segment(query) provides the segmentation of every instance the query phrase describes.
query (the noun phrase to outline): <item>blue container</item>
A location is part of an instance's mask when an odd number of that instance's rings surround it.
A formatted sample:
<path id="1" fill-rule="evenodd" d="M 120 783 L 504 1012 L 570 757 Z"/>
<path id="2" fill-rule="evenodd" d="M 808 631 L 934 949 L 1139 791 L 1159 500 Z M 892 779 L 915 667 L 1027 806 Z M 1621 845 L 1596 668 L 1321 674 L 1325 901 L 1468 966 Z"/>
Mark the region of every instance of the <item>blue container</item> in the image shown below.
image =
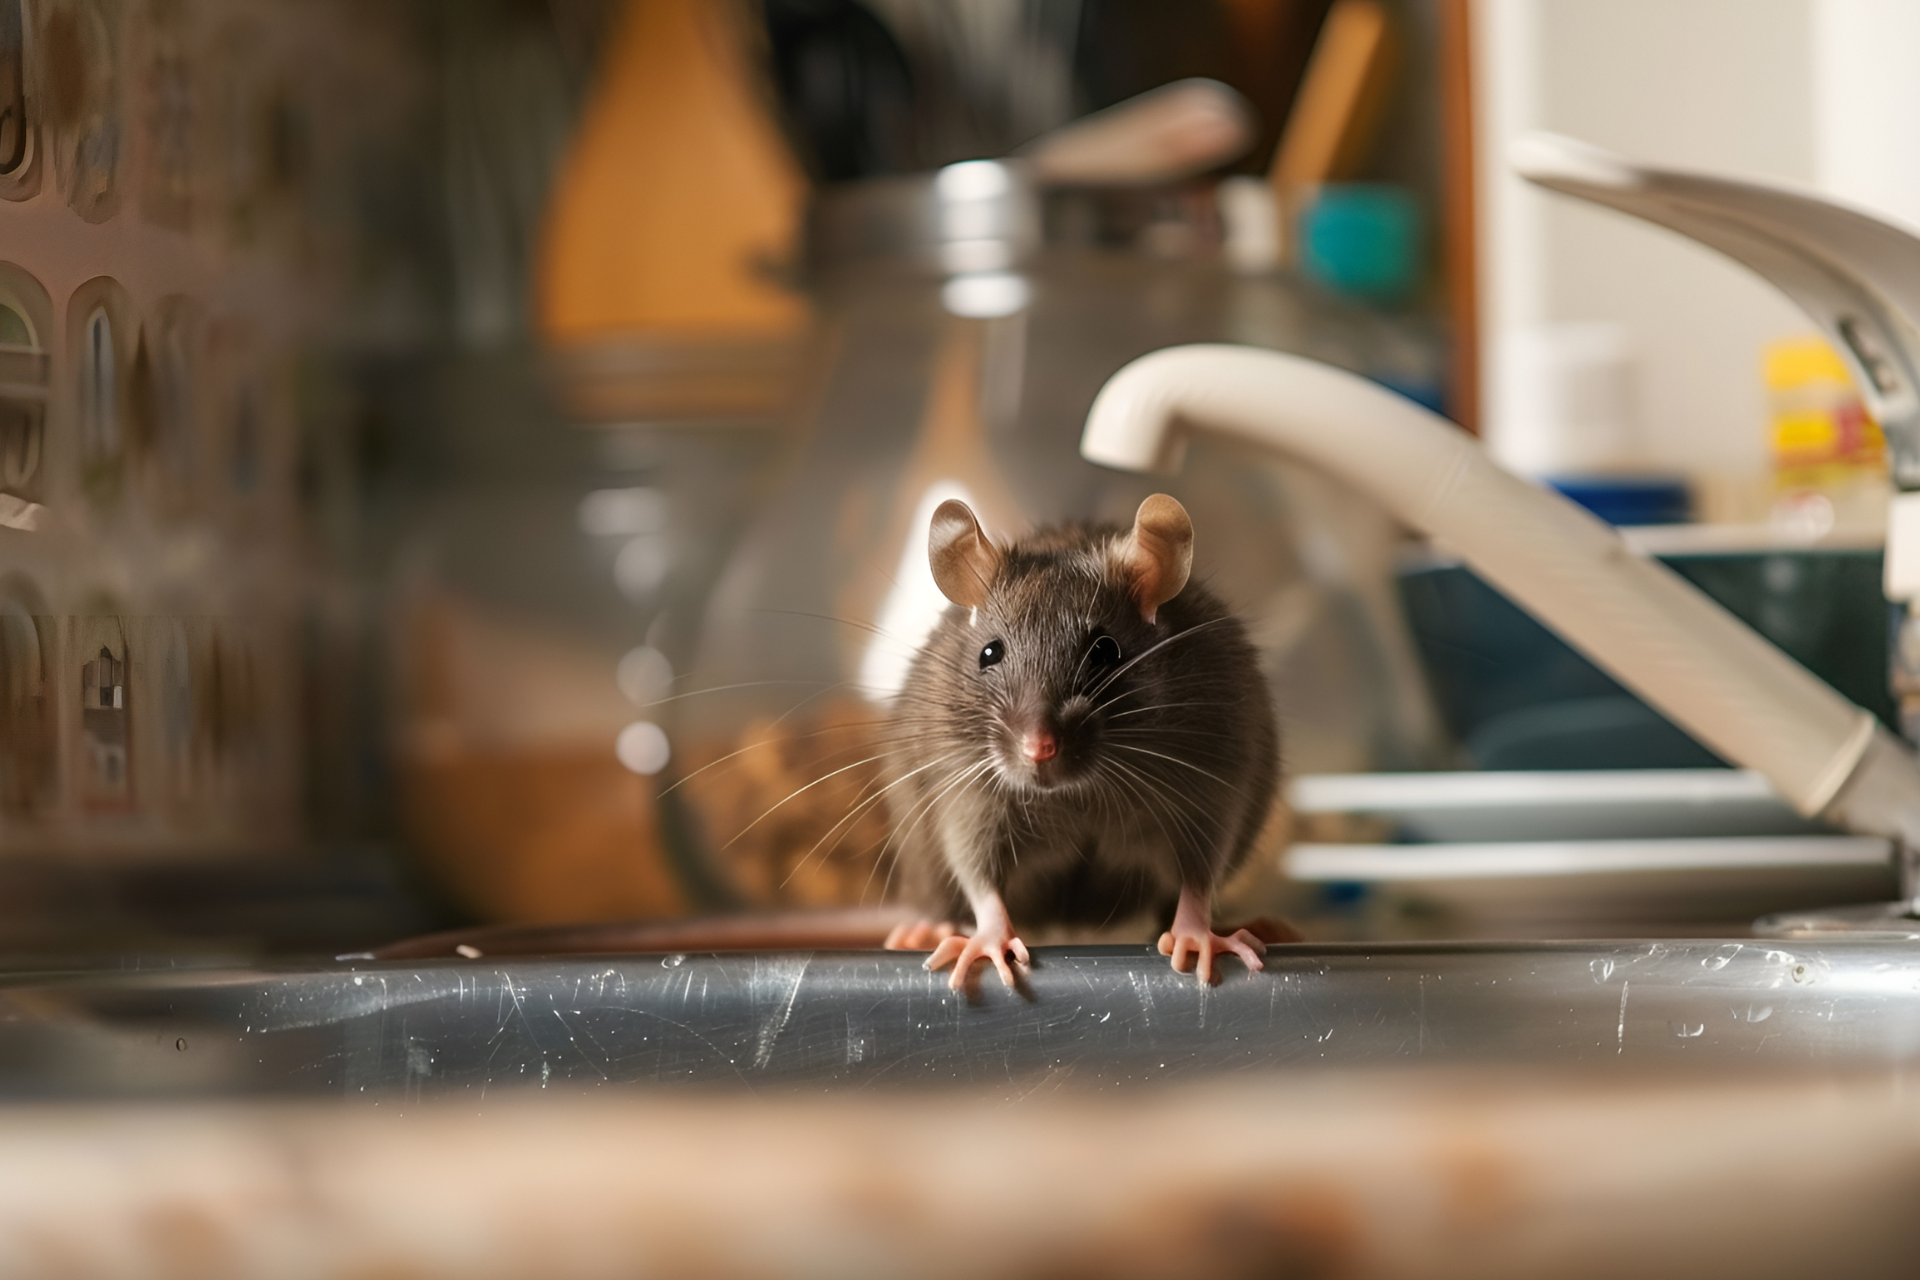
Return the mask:
<path id="1" fill-rule="evenodd" d="M 1637 526 L 1687 523 L 1692 517 L 1691 493 L 1685 479 L 1677 477 L 1648 476 L 1644 477 L 1586 477 L 1549 480 L 1551 487 L 1609 523 L 1618 526 Z"/>

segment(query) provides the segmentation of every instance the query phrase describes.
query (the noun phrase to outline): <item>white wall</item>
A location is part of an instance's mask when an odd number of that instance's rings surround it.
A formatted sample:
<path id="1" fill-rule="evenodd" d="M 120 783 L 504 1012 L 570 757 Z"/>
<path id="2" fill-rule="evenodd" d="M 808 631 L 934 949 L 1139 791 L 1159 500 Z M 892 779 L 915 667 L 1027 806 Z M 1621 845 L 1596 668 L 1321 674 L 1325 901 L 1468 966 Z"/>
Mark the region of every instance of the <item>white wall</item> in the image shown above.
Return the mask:
<path id="1" fill-rule="evenodd" d="M 1822 188 L 1920 228 L 1920 4 L 1913 0 L 1812 0 L 1810 53 L 1816 178 Z"/>
<path id="2" fill-rule="evenodd" d="M 1510 176 L 1503 163 L 1507 141 L 1536 127 L 1571 135 L 1645 161 L 1806 183 L 1816 178 L 1812 37 L 1814 4 L 1846 5 L 1860 0 L 1477 0 L 1475 10 L 1480 178 L 1483 351 L 1489 434 L 1501 431 L 1500 335 L 1513 327 L 1554 322 L 1614 322 L 1626 328 L 1638 349 L 1638 400 L 1646 462 L 1697 474 L 1759 473 L 1765 466 L 1765 407 L 1760 375 L 1761 348 L 1767 341 L 1810 331 L 1797 310 L 1756 276 L 1672 233 L 1529 186 Z M 1885 0 L 1906 11 L 1920 24 L 1920 0 Z"/>

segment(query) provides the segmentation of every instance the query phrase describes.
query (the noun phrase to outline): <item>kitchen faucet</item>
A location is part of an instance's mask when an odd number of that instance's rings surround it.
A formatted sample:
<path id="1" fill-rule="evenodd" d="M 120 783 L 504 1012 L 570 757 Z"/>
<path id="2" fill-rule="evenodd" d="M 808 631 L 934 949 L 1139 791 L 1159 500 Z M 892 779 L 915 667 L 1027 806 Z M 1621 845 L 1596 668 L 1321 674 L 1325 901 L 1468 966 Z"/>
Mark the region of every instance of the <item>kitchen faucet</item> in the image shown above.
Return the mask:
<path id="1" fill-rule="evenodd" d="M 1722 757 L 1762 773 L 1797 810 L 1848 830 L 1886 836 L 1894 843 L 1900 901 L 1766 919 L 1756 927 L 1773 934 L 1839 930 L 1920 937 L 1920 769 L 1908 745 L 1672 571 L 1631 551 L 1613 529 L 1560 495 L 1500 469 L 1458 426 L 1365 379 L 1303 357 L 1243 347 L 1198 344 L 1151 353 L 1118 371 L 1094 400 L 1081 448 L 1091 461 L 1132 471 L 1177 470 L 1188 435 L 1219 432 L 1287 453 L 1366 492 L 1406 524 L 1443 542 L 1485 578 Z M 1864 213 L 1785 187 L 1641 167 L 1568 139 L 1532 134 L 1515 149 L 1516 166 L 1530 179 L 1676 229 L 1750 266 L 1802 305 L 1843 354 L 1888 439 L 1895 485 L 1886 556 L 1887 597 L 1903 607 L 1920 592 L 1920 238 Z M 1920 706 L 1920 672 L 1901 672 L 1896 657 L 1895 688 Z"/>

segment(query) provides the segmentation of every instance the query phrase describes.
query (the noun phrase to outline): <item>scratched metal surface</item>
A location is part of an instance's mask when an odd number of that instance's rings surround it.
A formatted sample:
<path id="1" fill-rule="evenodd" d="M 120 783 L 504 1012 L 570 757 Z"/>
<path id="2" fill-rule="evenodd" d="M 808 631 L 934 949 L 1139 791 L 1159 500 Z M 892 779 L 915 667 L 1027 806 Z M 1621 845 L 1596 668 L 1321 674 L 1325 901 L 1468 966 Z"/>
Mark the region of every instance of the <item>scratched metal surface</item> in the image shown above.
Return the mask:
<path id="1" fill-rule="evenodd" d="M 213 1096 L 287 1093 L 379 1098 L 482 1097 L 500 1091 L 706 1086 L 789 1091 L 973 1084 L 1017 1092 L 1055 1083 L 1117 1089 L 1235 1072 L 1392 1064 L 1581 1064 L 1587 1069 L 1754 1065 L 1855 1067 L 1920 1062 L 1920 949 L 1893 943 L 1776 944 L 1705 941 L 1491 946 L 1279 947 L 1264 974 L 1232 969 L 1219 987 L 1204 990 L 1144 948 L 1040 948 L 1027 990 L 1016 995 L 989 979 L 968 997 L 953 993 L 913 955 L 874 953 L 581 957 L 440 963 L 339 963 L 280 970 L 218 970 L 8 979 L 0 989 L 0 1095 L 11 1097 Z"/>

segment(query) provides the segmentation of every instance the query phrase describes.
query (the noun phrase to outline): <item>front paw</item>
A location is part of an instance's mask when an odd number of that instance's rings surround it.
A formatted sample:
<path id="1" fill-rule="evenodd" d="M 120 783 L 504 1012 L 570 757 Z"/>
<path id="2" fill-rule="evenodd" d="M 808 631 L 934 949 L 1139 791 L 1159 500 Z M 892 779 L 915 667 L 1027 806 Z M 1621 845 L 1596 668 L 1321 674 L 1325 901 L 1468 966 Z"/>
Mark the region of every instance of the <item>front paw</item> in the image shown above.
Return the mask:
<path id="1" fill-rule="evenodd" d="M 1005 985 L 1012 990 L 1018 983 L 1010 960 L 1024 967 L 1031 965 L 1028 950 L 1018 937 L 1006 930 L 986 930 L 969 937 L 951 936 L 944 938 L 924 964 L 929 971 L 937 971 L 952 965 L 954 970 L 949 985 L 955 991 L 963 990 L 973 963 L 983 958 L 990 959 L 998 970 Z"/>
<path id="2" fill-rule="evenodd" d="M 1214 965 L 1215 956 L 1228 951 L 1239 957 L 1251 972 L 1264 969 L 1262 957 L 1267 949 L 1266 943 L 1246 929 L 1241 929 L 1226 937 L 1209 930 L 1193 930 L 1182 928 L 1177 921 L 1175 929 L 1162 934 L 1158 943 L 1159 953 L 1171 957 L 1174 971 L 1186 973 L 1189 955 L 1197 958 L 1197 976 L 1200 983 L 1211 984 L 1217 980 Z"/>

